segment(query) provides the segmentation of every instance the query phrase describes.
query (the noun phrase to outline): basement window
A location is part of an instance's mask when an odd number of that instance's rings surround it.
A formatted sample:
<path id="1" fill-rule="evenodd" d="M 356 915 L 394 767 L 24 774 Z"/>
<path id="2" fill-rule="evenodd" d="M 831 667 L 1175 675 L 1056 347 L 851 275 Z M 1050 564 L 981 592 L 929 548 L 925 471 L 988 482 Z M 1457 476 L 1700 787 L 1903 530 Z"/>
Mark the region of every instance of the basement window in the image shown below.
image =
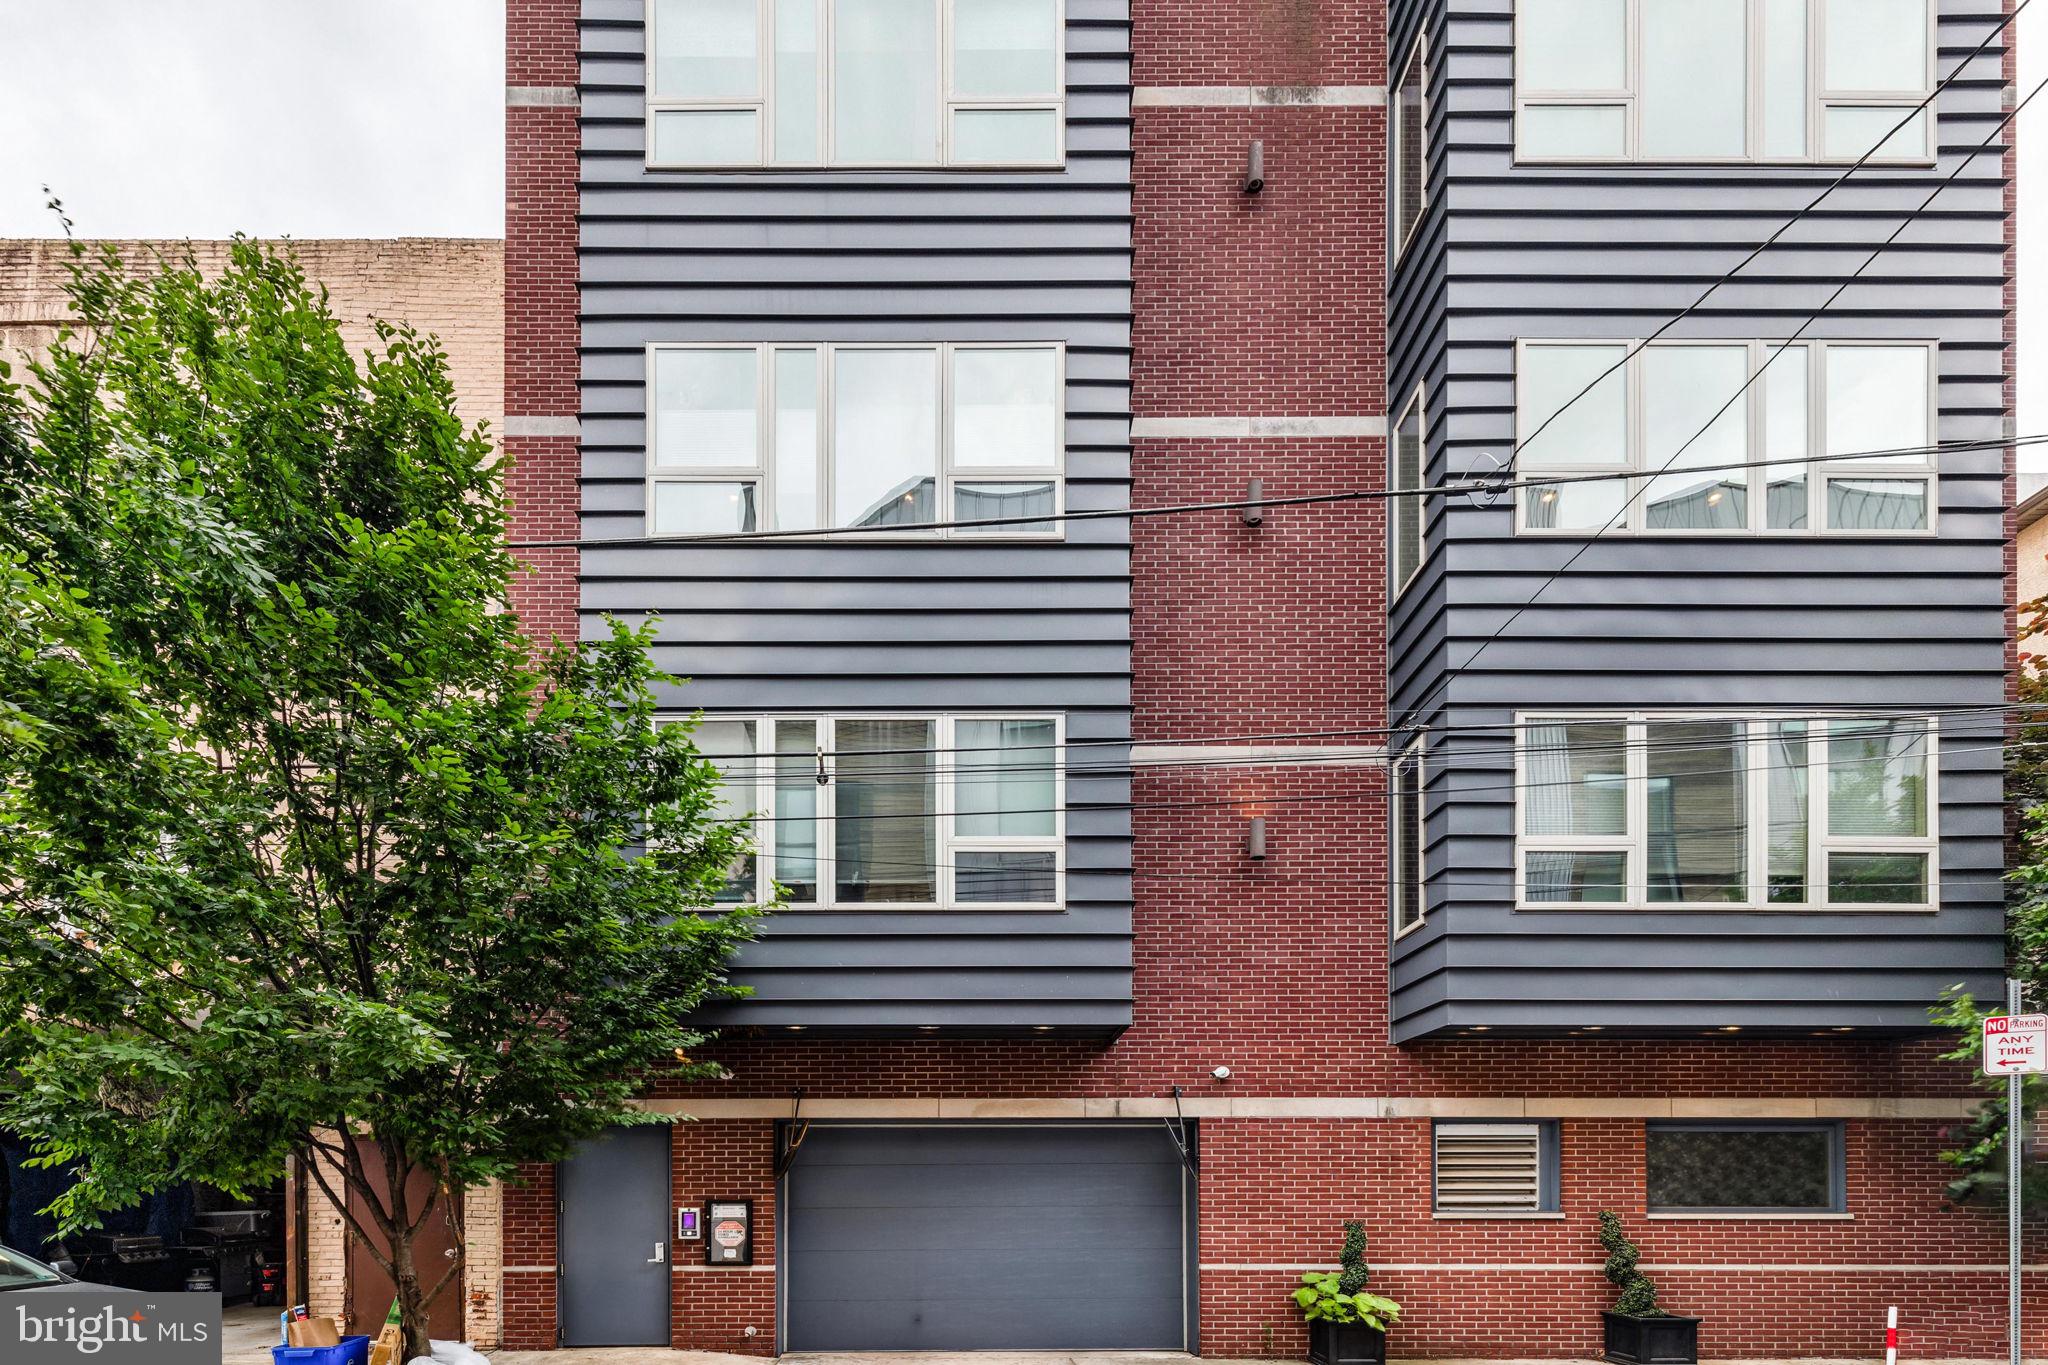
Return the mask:
<path id="1" fill-rule="evenodd" d="M 1645 1147 L 1647 1212 L 1670 1214 L 1824 1214 L 1845 1212 L 1844 1137 L 1840 1123 L 1781 1123 L 1653 1122 L 1647 1126 Z"/>

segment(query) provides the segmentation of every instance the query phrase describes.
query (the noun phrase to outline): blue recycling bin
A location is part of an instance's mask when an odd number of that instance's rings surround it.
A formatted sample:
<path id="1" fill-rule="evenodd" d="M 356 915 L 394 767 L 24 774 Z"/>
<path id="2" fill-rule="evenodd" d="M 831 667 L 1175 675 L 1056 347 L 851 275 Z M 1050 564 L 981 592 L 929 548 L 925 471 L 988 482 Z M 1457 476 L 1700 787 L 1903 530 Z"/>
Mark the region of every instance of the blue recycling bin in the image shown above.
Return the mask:
<path id="1" fill-rule="evenodd" d="M 288 1345 L 287 1323 L 290 1313 L 280 1313 L 280 1344 L 272 1348 L 273 1365 L 367 1365 L 371 1339 L 368 1335 L 344 1335 L 337 1345 L 320 1347 L 295 1347 Z"/>

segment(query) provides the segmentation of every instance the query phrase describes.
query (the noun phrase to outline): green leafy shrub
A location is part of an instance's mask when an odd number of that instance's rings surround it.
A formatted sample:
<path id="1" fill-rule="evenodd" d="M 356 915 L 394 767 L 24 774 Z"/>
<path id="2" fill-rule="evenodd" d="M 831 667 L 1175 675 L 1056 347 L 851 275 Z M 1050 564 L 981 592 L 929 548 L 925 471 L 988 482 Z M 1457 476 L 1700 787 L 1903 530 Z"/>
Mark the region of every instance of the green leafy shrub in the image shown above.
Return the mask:
<path id="1" fill-rule="evenodd" d="M 1392 1300 L 1364 1291 L 1371 1272 L 1364 1259 L 1366 1237 L 1362 1223 L 1354 1220 L 1345 1222 L 1345 1240 L 1340 1255 L 1339 1272 L 1304 1272 L 1301 1285 L 1291 1294 L 1308 1322 L 1326 1321 L 1337 1324 L 1363 1324 L 1382 1331 L 1399 1318 L 1401 1306 Z"/>
<path id="2" fill-rule="evenodd" d="M 1635 1317 L 1664 1316 L 1657 1303 L 1657 1293 L 1655 1284 L 1637 1268 L 1641 1252 L 1627 1237 L 1616 1214 L 1602 1210 L 1598 1215 L 1600 1245 L 1609 1253 L 1602 1270 L 1605 1278 L 1620 1290 L 1612 1310 L 1619 1314 Z"/>

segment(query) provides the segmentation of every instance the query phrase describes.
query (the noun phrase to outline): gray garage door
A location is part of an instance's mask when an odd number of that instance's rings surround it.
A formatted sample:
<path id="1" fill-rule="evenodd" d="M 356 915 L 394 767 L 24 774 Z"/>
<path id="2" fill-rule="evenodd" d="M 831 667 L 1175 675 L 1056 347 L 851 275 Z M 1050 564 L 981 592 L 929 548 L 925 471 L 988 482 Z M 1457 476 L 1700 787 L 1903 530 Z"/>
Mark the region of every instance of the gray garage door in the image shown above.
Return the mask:
<path id="1" fill-rule="evenodd" d="M 1055 1126 L 962 1124 L 925 1126 L 812 1126 L 789 1171 L 781 1232 L 787 1350 L 1186 1349 L 1187 1252 L 1183 1228 L 1192 1225 L 1178 1154 L 1161 1124 Z"/>

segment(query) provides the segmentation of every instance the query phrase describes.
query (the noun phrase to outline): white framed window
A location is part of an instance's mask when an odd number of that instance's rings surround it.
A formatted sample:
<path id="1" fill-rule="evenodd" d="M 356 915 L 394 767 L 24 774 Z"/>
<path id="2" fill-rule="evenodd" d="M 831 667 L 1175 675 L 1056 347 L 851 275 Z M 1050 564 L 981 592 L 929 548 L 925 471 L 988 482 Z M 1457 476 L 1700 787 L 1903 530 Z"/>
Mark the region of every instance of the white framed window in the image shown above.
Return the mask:
<path id="1" fill-rule="evenodd" d="M 1892 132 L 1935 88 L 1935 14 L 1934 0 L 1517 0 L 1515 17 L 1516 147 L 1518 160 L 1542 162 L 1790 163 L 1854 162 L 1875 147 L 1873 162 L 1928 164 L 1934 155 L 1931 109 L 1920 111 Z"/>
<path id="2" fill-rule="evenodd" d="M 1425 499 L 1413 495 L 1392 497 L 1388 516 L 1390 601 L 1398 597 L 1419 572 L 1422 559 Z M 1393 424 L 1389 452 L 1388 486 L 1392 490 L 1409 490 L 1423 488 L 1426 419 L 1423 388 L 1418 385 L 1408 405 Z"/>
<path id="3" fill-rule="evenodd" d="M 1516 527 L 1521 534 L 1606 534 L 1916 535 L 1934 532 L 1937 465 L 1921 448 L 1934 443 L 1937 413 L 1937 347 L 1931 342 L 1658 341 L 1628 355 L 1635 342 L 1523 340 L 1517 347 L 1517 473 L 1520 478 L 1639 472 L 1645 477 L 1526 487 L 1518 493 Z M 1796 463 L 1817 453 L 1830 457 L 1817 463 Z M 1733 467 L 1759 461 L 1788 461 L 1751 468 Z"/>
<path id="4" fill-rule="evenodd" d="M 726 533 L 765 530 L 832 530 L 961 521 L 990 523 L 906 535 L 1059 539 L 1061 521 L 997 521 L 1005 516 L 1054 517 L 1064 510 L 1064 352 L 1055 343 L 704 344 L 654 344 L 648 352 L 648 530 L 650 534 Z"/>
<path id="5" fill-rule="evenodd" d="M 1559 1127 L 1554 1121 L 1488 1122 L 1443 1120 L 1433 1124 L 1432 1181 L 1434 1214 L 1439 1218 L 1539 1216 L 1559 1209 Z"/>
<path id="6" fill-rule="evenodd" d="M 1938 733 L 1933 718 L 1775 715 L 1695 717 L 1679 713 L 1572 713 L 1517 717 L 1517 901 L 1522 908 L 1927 910 L 1937 908 Z"/>
<path id="7" fill-rule="evenodd" d="M 1389 169 L 1389 221 L 1393 254 L 1398 257 L 1421 221 L 1427 202 L 1427 93 L 1426 34 L 1419 34 L 1390 98 Z"/>
<path id="8" fill-rule="evenodd" d="M 1064 162 L 1064 0 L 648 0 L 646 154 L 649 167 L 690 169 L 959 166 L 997 168 L 1057 167 Z"/>
<path id="9" fill-rule="evenodd" d="M 1390 851 L 1390 910 L 1394 936 L 1398 938 L 1423 925 L 1427 910 L 1424 865 L 1424 794 L 1422 741 L 1417 740 L 1389 767 Z"/>
<path id="10" fill-rule="evenodd" d="M 1064 722 L 1059 714 L 954 714 L 950 715 L 855 714 L 745 717 L 706 716 L 694 732 L 697 749 L 725 775 L 717 812 L 727 820 L 754 816 L 754 852 L 735 870 L 722 899 L 746 903 L 767 901 L 778 884 L 792 909 L 1055 909 L 1064 905 Z"/>

